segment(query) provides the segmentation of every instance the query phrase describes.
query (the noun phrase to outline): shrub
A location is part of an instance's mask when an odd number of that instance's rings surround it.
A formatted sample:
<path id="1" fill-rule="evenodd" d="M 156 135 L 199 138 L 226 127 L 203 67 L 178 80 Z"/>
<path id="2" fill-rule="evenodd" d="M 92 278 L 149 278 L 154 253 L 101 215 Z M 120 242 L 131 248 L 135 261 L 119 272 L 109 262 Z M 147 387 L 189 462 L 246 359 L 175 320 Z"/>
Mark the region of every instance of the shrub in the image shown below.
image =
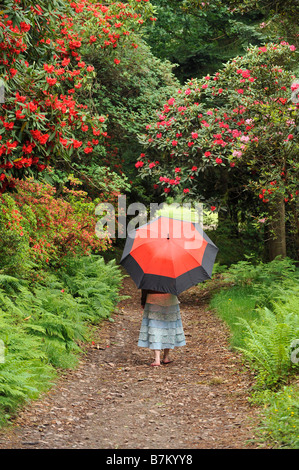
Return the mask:
<path id="1" fill-rule="evenodd" d="M 121 59 L 116 58 L 115 48 L 120 49 L 127 47 L 133 49 L 138 46 L 138 37 L 136 33 L 147 18 L 152 17 L 152 7 L 150 2 L 142 2 L 122 4 L 112 3 L 106 5 L 87 0 L 83 0 L 79 3 L 59 0 L 51 1 L 40 0 L 39 5 L 34 6 L 23 2 L 11 2 L 7 0 L 3 2 L 3 9 L 1 18 L 0 45 L 6 52 L 0 60 L 0 72 L 5 82 L 6 98 L 0 118 L 0 193 L 4 191 L 13 184 L 10 180 L 10 176 L 22 178 L 29 175 L 38 174 L 46 169 L 50 160 L 66 160 L 75 159 L 84 160 L 88 154 L 93 153 L 100 159 L 105 153 L 101 144 L 106 136 L 106 116 L 98 114 L 86 105 L 87 96 L 91 92 L 95 76 L 94 66 L 85 58 L 94 50 L 99 58 L 110 56 L 110 68 L 116 68 Z"/>
<path id="2" fill-rule="evenodd" d="M 22 212 L 12 197 L 7 194 L 3 194 L 0 198 L 0 231 L 1 235 L 0 244 L 0 272 L 7 274 L 25 276 L 28 271 L 32 266 L 30 263 L 29 246 L 29 236 L 28 232 L 30 224 L 28 218 L 22 214 Z"/>
<path id="3" fill-rule="evenodd" d="M 87 255 L 93 252 L 97 253 L 107 250 L 111 243 L 109 238 L 97 238 L 95 232 L 96 222 L 95 209 L 100 199 L 90 200 L 84 191 L 74 190 L 62 197 L 56 197 L 55 188 L 48 184 L 35 181 L 30 177 L 26 180 L 16 180 L 15 192 L 11 194 L 3 194 L 0 198 L 0 229 L 2 234 L 0 242 L 0 253 L 4 254 L 0 262 L 0 268 L 6 273 L 21 276 L 27 275 L 30 270 L 45 268 L 50 265 L 60 265 L 65 256 Z"/>

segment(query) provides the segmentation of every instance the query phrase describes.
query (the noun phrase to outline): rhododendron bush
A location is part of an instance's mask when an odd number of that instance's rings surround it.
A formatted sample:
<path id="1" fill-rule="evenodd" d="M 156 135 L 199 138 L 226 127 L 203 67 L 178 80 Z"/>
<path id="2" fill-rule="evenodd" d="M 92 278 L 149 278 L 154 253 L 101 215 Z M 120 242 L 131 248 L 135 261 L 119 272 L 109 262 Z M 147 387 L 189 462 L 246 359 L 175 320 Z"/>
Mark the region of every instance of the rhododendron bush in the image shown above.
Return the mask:
<path id="1" fill-rule="evenodd" d="M 158 121 L 148 124 L 145 134 L 139 137 L 144 146 L 144 152 L 139 156 L 136 166 L 142 177 L 151 178 L 155 189 L 165 195 L 190 196 L 207 200 L 206 193 L 217 196 L 216 181 L 222 178 L 224 183 L 223 199 L 237 180 L 243 185 L 238 198 L 249 193 L 255 195 L 255 208 L 259 214 L 276 209 L 278 199 L 291 204 L 289 213 L 293 214 L 295 226 L 297 222 L 297 207 L 299 196 L 298 177 L 299 169 L 298 152 L 299 148 L 296 127 L 298 120 L 298 105 L 290 99 L 293 92 L 299 87 L 292 72 L 297 51 L 293 45 L 283 42 L 279 44 L 268 44 L 262 47 L 251 47 L 243 57 L 238 57 L 228 62 L 221 71 L 212 76 L 191 80 L 166 102 L 164 106 L 158 113 Z M 206 175 L 210 175 L 208 189 L 206 185 Z M 216 207 L 221 200 L 212 205 Z"/>
<path id="2" fill-rule="evenodd" d="M 79 2 L 59 1 L 32 3 L 34 2 L 5 1 L 0 18 L 0 47 L 2 51 L 0 61 L 0 73 L 5 85 L 5 100 L 0 117 L 0 192 L 15 184 L 12 178 L 38 174 L 46 169 L 51 159 L 54 166 L 56 160 L 74 160 L 83 161 L 90 154 L 94 154 L 100 159 L 103 153 L 101 142 L 106 136 L 106 116 L 94 113 L 86 106 L 86 95 L 90 92 L 95 75 L 93 65 L 82 59 L 82 50 L 85 58 L 90 50 L 98 50 L 100 54 L 111 55 L 111 66 L 116 67 L 120 60 L 116 51 L 121 47 L 136 47 L 134 33 L 151 14 L 151 4 L 145 0 L 126 3 L 112 3 L 108 5 L 85 0 Z"/>

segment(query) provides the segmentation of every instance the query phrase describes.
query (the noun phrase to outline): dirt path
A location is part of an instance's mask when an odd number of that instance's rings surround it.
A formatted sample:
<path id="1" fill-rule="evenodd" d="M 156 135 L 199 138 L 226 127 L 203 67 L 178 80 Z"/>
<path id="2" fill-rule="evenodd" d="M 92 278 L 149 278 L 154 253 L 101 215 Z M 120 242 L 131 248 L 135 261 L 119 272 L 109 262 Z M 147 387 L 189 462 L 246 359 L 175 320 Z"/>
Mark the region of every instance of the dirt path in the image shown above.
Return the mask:
<path id="1" fill-rule="evenodd" d="M 253 427 L 258 418 L 258 410 L 248 404 L 247 399 L 253 378 L 242 366 L 241 357 L 230 351 L 228 345 L 228 332 L 225 326 L 207 307 L 207 292 L 199 294 L 195 287 L 180 296 L 182 317 L 187 343 L 185 347 L 173 350 L 174 362 L 166 366 L 148 367 L 152 358 L 149 350 L 136 347 L 141 320 L 140 307 L 140 293 L 130 279 L 126 277 L 123 292 L 133 297 L 119 303 L 119 313 L 114 315 L 114 322 L 105 322 L 99 330 L 98 346 L 89 349 L 77 370 L 69 372 L 60 379 L 53 389 L 39 400 L 28 405 L 19 415 L 12 427 L 0 433 L 0 449 L 44 449 L 48 448 L 107 449 L 233 449 L 258 448 L 257 443 L 246 443 L 254 437 Z"/>

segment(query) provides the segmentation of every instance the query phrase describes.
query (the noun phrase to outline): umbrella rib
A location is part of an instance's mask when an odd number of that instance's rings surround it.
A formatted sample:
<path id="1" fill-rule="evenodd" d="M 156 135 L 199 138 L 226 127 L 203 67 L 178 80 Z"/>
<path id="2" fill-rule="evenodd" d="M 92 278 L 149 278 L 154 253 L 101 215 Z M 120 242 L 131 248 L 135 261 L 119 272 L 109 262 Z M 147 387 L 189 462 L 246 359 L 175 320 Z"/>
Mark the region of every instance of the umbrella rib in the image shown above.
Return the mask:
<path id="1" fill-rule="evenodd" d="M 194 259 L 195 259 L 196 262 L 201 266 L 202 266 L 195 257 L 193 253 L 193 249 L 192 251 L 188 251 L 189 255 Z M 185 249 L 183 248 L 179 245 L 178 245 L 181 249 Z M 175 238 L 172 238 L 172 240 L 175 240 Z M 198 249 L 194 250 L 197 251 L 197 250 Z"/>
<path id="2" fill-rule="evenodd" d="M 183 264 L 185 269 L 184 274 L 188 276 L 190 279 L 190 270 L 186 265 L 184 261 L 185 260 L 182 260 L 182 264 Z M 198 263 L 198 267 L 201 267 L 208 277 L 208 274 L 202 265 L 203 264 Z M 194 256 L 189 251 L 189 255 L 193 258 L 198 262 Z M 179 277 L 177 276 L 174 278 L 176 279 Z M 191 279 L 192 283 L 193 283 L 192 279 Z"/>
<path id="3" fill-rule="evenodd" d="M 185 270 L 184 273 L 187 273 L 189 270 L 189 268 L 187 268 L 185 263 L 183 260 L 181 261 L 184 266 Z M 173 269 L 174 273 L 176 272 L 175 267 L 174 262 L 172 262 L 173 266 Z M 172 245 L 170 246 L 171 250 L 174 250 L 174 246 Z M 172 260 L 175 260 L 175 253 L 174 256 L 173 255 Z M 177 279 L 178 276 L 175 274 L 175 278 L 173 279 Z M 183 250 L 183 248 L 182 247 L 178 245 L 181 250 Z M 191 254 L 190 255 L 191 257 Z"/>

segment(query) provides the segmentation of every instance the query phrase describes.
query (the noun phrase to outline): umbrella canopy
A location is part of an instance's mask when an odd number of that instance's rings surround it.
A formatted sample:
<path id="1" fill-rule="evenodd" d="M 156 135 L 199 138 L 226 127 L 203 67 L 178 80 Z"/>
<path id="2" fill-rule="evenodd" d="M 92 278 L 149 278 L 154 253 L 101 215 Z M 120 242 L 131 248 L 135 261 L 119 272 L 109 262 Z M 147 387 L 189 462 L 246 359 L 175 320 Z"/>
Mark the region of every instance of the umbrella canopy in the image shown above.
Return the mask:
<path id="1" fill-rule="evenodd" d="M 129 232 L 120 263 L 131 276 L 138 288 L 170 293 L 177 295 L 190 287 L 210 278 L 218 249 L 204 232 L 200 224 L 161 216 L 134 230 Z"/>

